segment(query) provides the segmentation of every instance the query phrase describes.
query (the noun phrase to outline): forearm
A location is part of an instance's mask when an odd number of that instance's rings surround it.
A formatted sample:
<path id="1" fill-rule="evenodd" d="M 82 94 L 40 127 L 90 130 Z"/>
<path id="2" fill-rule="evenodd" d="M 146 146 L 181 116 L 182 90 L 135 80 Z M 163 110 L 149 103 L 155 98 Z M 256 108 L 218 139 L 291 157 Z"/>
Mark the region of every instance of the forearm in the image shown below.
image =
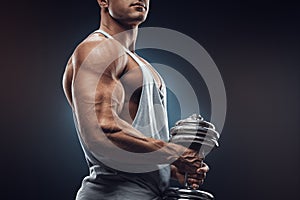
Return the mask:
<path id="1" fill-rule="evenodd" d="M 102 123 L 95 124 L 95 121 L 91 118 L 84 118 L 87 120 L 80 120 L 83 128 L 81 128 L 81 135 L 88 150 L 100 161 L 103 159 L 109 160 L 116 163 L 122 163 L 132 165 L 140 165 L 151 166 L 161 164 L 174 164 L 181 172 L 184 171 L 191 173 L 195 173 L 195 170 L 201 166 L 198 164 L 202 162 L 198 156 L 198 153 L 192 150 L 173 143 L 169 143 L 159 140 L 145 137 L 142 133 L 135 129 L 129 124 L 123 121 L 119 121 L 116 117 L 114 123 L 103 123 L 104 120 L 101 121 Z"/>
<path id="2" fill-rule="evenodd" d="M 91 141 L 88 142 L 89 149 L 97 158 L 97 155 L 102 156 L 104 152 L 106 157 L 107 156 L 112 160 L 124 163 L 132 161 L 128 156 L 136 156 L 140 158 L 133 161 L 138 164 L 169 164 L 173 162 L 179 158 L 182 153 L 187 149 L 179 145 L 174 144 L 151 138 L 142 137 L 122 131 L 120 131 L 113 133 L 106 133 L 99 135 Z M 136 130 L 132 131 L 136 133 Z M 123 154 L 125 152 L 127 156 Z"/>

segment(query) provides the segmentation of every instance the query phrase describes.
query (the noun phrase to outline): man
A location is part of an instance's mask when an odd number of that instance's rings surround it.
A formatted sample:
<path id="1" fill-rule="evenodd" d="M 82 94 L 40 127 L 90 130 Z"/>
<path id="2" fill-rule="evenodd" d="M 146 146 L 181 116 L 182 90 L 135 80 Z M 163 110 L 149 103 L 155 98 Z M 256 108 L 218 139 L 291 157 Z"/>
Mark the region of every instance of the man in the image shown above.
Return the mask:
<path id="1" fill-rule="evenodd" d="M 101 16 L 100 29 L 89 36 L 76 48 L 68 63 L 64 74 L 63 83 L 64 90 L 69 103 L 72 108 L 79 138 L 90 169 L 90 175 L 83 180 L 82 185 L 77 194 L 76 200 L 123 199 L 133 200 L 138 199 L 148 200 L 153 199 L 161 199 L 171 177 L 182 183 L 184 182 L 184 173 L 189 172 L 188 183 L 194 188 L 198 188 L 202 184 L 208 170 L 208 165 L 204 164 L 196 152 L 179 145 L 168 143 L 169 136 L 166 111 L 166 89 L 162 79 L 149 63 L 138 56 L 134 51 L 139 25 L 146 20 L 149 9 L 149 0 L 98 0 L 101 10 Z"/>

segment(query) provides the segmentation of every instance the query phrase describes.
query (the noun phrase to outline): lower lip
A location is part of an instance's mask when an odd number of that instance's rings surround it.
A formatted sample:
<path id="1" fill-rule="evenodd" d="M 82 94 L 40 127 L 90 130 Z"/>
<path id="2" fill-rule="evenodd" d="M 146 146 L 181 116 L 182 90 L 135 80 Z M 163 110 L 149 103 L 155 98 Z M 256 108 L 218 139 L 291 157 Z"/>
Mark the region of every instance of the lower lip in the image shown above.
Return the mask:
<path id="1" fill-rule="evenodd" d="M 138 5 L 134 5 L 132 6 L 140 9 L 146 10 L 144 6 Z"/>

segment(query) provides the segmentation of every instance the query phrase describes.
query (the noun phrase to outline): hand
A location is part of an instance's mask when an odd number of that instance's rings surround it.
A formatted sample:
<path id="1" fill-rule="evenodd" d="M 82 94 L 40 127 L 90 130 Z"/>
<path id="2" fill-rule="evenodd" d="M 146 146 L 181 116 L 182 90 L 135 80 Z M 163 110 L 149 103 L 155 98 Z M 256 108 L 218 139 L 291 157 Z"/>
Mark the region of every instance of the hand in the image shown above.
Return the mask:
<path id="1" fill-rule="evenodd" d="M 197 169 L 195 174 L 188 174 L 188 178 L 187 181 L 188 185 L 194 189 L 198 189 L 200 185 L 202 185 L 204 182 L 205 177 L 206 179 L 206 174 L 209 170 L 209 168 L 207 164 L 204 163 L 203 162 L 201 167 Z M 181 185 L 184 185 L 185 183 L 185 175 L 179 172 L 177 167 L 173 165 L 171 165 L 171 174 L 172 178 L 176 179 Z"/>
<path id="2" fill-rule="evenodd" d="M 172 164 L 177 168 L 179 173 L 184 174 L 186 173 L 191 174 L 196 174 L 198 168 L 201 168 L 203 159 L 199 155 L 199 153 L 191 149 L 186 149 L 185 152 Z"/>

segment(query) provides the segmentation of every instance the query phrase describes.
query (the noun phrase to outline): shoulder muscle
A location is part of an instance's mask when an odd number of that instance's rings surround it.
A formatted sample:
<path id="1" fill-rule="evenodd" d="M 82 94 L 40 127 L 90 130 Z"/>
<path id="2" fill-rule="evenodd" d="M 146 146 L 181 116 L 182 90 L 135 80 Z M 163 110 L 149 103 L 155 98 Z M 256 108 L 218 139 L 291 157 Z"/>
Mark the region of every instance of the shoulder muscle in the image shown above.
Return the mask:
<path id="1" fill-rule="evenodd" d="M 90 36 L 79 45 L 75 50 L 73 57 L 74 64 L 76 69 L 83 67 L 88 70 L 98 73 L 102 73 L 107 72 L 111 73 L 112 75 L 116 75 L 120 73 L 124 68 L 127 62 L 127 58 L 126 53 L 120 43 L 112 39 L 109 39 L 97 36 Z"/>

